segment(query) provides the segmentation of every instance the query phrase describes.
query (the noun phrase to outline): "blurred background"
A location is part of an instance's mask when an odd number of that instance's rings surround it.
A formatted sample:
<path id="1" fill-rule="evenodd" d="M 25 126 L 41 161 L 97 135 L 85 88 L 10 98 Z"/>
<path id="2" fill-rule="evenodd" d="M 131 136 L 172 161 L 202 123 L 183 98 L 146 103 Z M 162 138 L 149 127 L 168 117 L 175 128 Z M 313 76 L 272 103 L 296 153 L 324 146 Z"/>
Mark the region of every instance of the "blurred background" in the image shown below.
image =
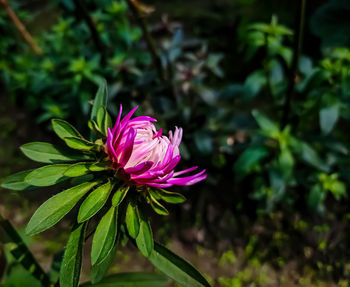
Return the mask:
<path id="1" fill-rule="evenodd" d="M 157 117 L 159 126 L 167 132 L 175 126 L 184 127 L 181 168 L 197 165 L 208 170 L 208 180 L 189 188 L 170 189 L 182 192 L 188 199 L 185 204 L 171 208 L 170 217 L 154 216 L 152 224 L 156 238 L 193 263 L 214 286 L 232 287 L 255 286 L 350 286 L 350 214 L 348 188 L 350 181 L 350 16 L 350 0 L 300 0 L 296 1 L 260 0 L 143 1 L 131 0 L 0 0 L 0 177 L 36 166 L 20 153 L 19 146 L 30 141 L 57 141 L 50 128 L 50 118 L 64 118 L 86 134 L 91 104 L 100 81 L 105 77 L 109 86 L 110 103 L 109 110 L 115 117 L 120 102 L 128 109 L 140 104 L 138 113 Z M 57 190 L 45 190 L 18 192 L 0 189 L 0 213 L 9 220 L 21 231 L 36 208 Z M 69 231 L 69 220 L 64 220 L 54 228 L 32 238 L 23 237 L 45 270 L 50 270 L 50 276 L 59 276 L 51 259 L 64 247 Z M 0 240 L 0 275 L 2 286 L 39 286 L 37 281 L 10 257 L 8 250 L 2 250 Z M 111 271 L 152 270 L 152 266 L 127 244 L 120 250 Z M 81 280 L 88 280 L 87 258 Z"/>

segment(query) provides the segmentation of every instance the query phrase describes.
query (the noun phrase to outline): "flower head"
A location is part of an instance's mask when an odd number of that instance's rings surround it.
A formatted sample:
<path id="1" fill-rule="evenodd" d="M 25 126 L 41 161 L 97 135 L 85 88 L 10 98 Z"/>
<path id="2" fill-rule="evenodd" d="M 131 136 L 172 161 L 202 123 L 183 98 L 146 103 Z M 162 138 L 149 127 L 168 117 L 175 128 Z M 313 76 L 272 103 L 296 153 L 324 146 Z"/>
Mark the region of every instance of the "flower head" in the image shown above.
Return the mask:
<path id="1" fill-rule="evenodd" d="M 125 180 L 134 185 L 141 186 L 147 186 L 163 188 L 169 187 L 175 185 L 191 185 L 201 181 L 206 178 L 205 170 L 190 176 L 180 177 L 178 176 L 197 170 L 196 166 L 188 169 L 176 172 L 174 170 L 181 158 L 179 148 L 182 137 L 183 129 L 176 127 L 174 132 L 170 131 L 168 137 L 162 134 L 162 129 L 157 130 L 153 123 L 156 119 L 146 116 L 141 116 L 130 119 L 138 107 L 133 109 L 121 120 L 122 106 L 120 106 L 119 114 L 115 125 L 112 129 L 108 129 L 106 152 L 113 165 L 113 167 Z"/>

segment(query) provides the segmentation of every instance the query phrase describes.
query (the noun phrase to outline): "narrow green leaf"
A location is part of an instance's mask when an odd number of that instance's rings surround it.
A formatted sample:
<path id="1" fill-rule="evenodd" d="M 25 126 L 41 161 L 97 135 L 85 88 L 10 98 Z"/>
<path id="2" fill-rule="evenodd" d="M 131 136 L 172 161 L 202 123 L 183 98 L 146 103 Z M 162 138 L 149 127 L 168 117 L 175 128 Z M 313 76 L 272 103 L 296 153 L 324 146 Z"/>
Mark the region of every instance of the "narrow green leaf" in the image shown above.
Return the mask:
<path id="1" fill-rule="evenodd" d="M 80 207 L 78 215 L 78 222 L 83 222 L 87 220 L 97 213 L 103 206 L 106 202 L 113 187 L 113 185 L 110 180 L 108 182 L 100 186 L 90 193 L 88 197 L 85 199 Z"/>
<path id="2" fill-rule="evenodd" d="M 93 239 L 91 253 L 91 261 L 92 265 L 98 264 L 102 262 L 106 258 L 113 248 L 116 239 L 117 233 L 117 223 L 118 209 L 112 206 L 109 211 L 103 216 L 96 229 Z"/>
<path id="3" fill-rule="evenodd" d="M 84 139 L 76 137 L 66 137 L 64 140 L 69 147 L 73 149 L 85 151 L 89 151 L 95 148 L 96 146 L 95 144 Z"/>
<path id="4" fill-rule="evenodd" d="M 86 174 L 90 172 L 89 167 L 91 164 L 92 163 L 85 162 L 81 162 L 72 165 L 64 172 L 64 176 L 71 177 L 78 177 Z"/>
<path id="5" fill-rule="evenodd" d="M 168 276 L 180 284 L 185 287 L 210 287 L 210 285 L 204 277 L 190 264 L 163 246 L 155 242 L 154 245 L 154 249 L 151 254 L 149 258 L 153 265 Z"/>
<path id="6" fill-rule="evenodd" d="M 100 107 L 105 107 L 107 106 L 108 96 L 108 89 L 106 80 L 102 80 L 104 81 L 101 81 L 100 85 L 95 97 L 91 113 L 91 120 L 97 120 L 97 114 Z"/>
<path id="7" fill-rule="evenodd" d="M 91 283 L 94 284 L 95 284 L 101 281 L 104 277 L 113 262 L 114 259 L 116 255 L 117 249 L 117 242 L 109 253 L 104 260 L 99 263 L 92 266 L 91 269 Z"/>
<path id="8" fill-rule="evenodd" d="M 7 177 L 2 181 L 1 186 L 1 187 L 12 190 L 30 190 L 35 188 L 36 187 L 30 184 L 25 181 L 25 177 L 31 172 L 34 170 L 28 170 L 26 171 L 22 171 L 11 175 Z"/>
<path id="9" fill-rule="evenodd" d="M 52 165 L 47 165 L 34 170 L 28 174 L 25 178 L 25 181 L 29 184 L 33 185 L 34 186 L 50 186 L 68 178 L 64 176 L 64 173 L 70 165 L 68 164 L 54 164 Z"/>
<path id="10" fill-rule="evenodd" d="M 71 232 L 64 254 L 60 272 L 60 287 L 74 287 L 79 286 L 79 282 L 82 263 L 83 252 L 83 248 L 85 240 L 85 233 L 87 224 L 85 223 L 79 225 Z"/>
<path id="11" fill-rule="evenodd" d="M 163 287 L 168 286 L 169 281 L 164 277 L 158 274 L 151 273 L 137 272 L 129 273 L 120 273 L 109 276 L 105 278 L 100 282 L 96 284 L 90 283 L 86 283 L 80 286 L 82 287 Z"/>
<path id="12" fill-rule="evenodd" d="M 116 191 L 112 198 L 112 204 L 113 206 L 117 206 L 122 202 L 125 197 L 127 193 L 130 188 L 130 186 L 126 184 L 124 184 Z"/>
<path id="13" fill-rule="evenodd" d="M 140 227 L 139 218 L 139 214 L 137 205 L 135 201 L 133 200 L 131 200 L 128 204 L 126 212 L 126 218 L 125 220 L 128 232 L 131 237 L 135 239 L 137 236 L 139 232 Z"/>
<path id="14" fill-rule="evenodd" d="M 145 257 L 149 257 L 150 256 L 152 251 L 153 251 L 154 245 L 153 236 L 151 228 L 149 221 L 146 216 L 142 213 L 140 211 L 140 229 L 137 237 L 136 238 L 136 242 L 137 246 L 140 251 Z"/>
<path id="15" fill-rule="evenodd" d="M 86 182 L 74 187 L 73 187 L 55 195 L 41 205 L 36 211 L 30 220 L 26 228 L 26 234 L 33 235 L 39 233 L 49 228 L 54 225 L 64 217 L 76 204 L 83 196 L 99 182 Z"/>
<path id="16" fill-rule="evenodd" d="M 88 162 L 82 162 L 71 165 L 64 173 L 64 175 L 68 177 L 77 177 L 88 174 L 88 173 L 92 172 L 96 172 L 105 170 L 109 168 L 109 166 L 107 162 L 98 162 L 94 163 Z"/>
<path id="17" fill-rule="evenodd" d="M 45 163 L 50 163 L 69 162 L 81 160 L 92 160 L 93 158 L 89 155 L 72 151 L 66 148 L 59 147 L 49 143 L 41 142 L 32 142 L 22 145 L 20 148 L 23 153 L 29 158 L 35 161 Z"/>
<path id="18" fill-rule="evenodd" d="M 103 132 L 104 133 L 105 133 L 104 126 L 104 122 L 106 114 L 106 110 L 104 106 L 101 106 L 98 111 L 97 116 L 97 124 L 99 128 L 99 130 Z"/>
<path id="19" fill-rule="evenodd" d="M 161 204 L 157 200 L 154 196 L 154 195 L 150 193 L 150 203 L 154 211 L 160 215 L 169 215 L 169 213 L 167 209 Z"/>
<path id="20" fill-rule="evenodd" d="M 83 138 L 81 134 L 70 124 L 66 121 L 59 119 L 53 119 L 51 123 L 54 131 L 58 136 L 59 137 L 64 140 L 67 137 L 74 137 Z"/>
<path id="21" fill-rule="evenodd" d="M 88 125 L 89 129 L 96 134 L 101 135 L 103 135 L 98 126 L 96 122 L 91 120 L 89 120 Z"/>
<path id="22" fill-rule="evenodd" d="M 106 137 L 108 134 L 108 128 L 112 128 L 112 121 L 111 117 L 108 112 L 106 109 L 106 111 L 104 121 L 104 130 Z"/>
<path id="23" fill-rule="evenodd" d="M 174 192 L 170 192 L 163 189 L 157 189 L 157 193 L 159 194 L 160 198 L 166 202 L 174 204 L 182 203 L 186 201 L 186 198 L 181 194 Z"/>
<path id="24" fill-rule="evenodd" d="M 97 162 L 93 164 L 92 163 L 89 167 L 89 170 L 95 172 L 105 170 L 110 168 L 109 163 L 110 162 L 102 161 L 101 162 Z"/>

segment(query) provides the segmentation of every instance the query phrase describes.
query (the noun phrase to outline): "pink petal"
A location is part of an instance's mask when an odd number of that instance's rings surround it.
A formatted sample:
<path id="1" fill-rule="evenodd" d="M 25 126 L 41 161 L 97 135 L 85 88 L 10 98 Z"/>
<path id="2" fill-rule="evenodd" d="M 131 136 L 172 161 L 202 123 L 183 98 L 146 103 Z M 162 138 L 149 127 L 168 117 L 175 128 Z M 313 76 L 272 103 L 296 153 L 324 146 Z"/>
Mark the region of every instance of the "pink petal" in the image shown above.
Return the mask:
<path id="1" fill-rule="evenodd" d="M 132 174 L 137 174 L 135 175 L 141 174 L 145 172 L 151 168 L 153 164 L 153 162 L 151 161 L 148 161 L 141 163 L 137 165 L 134 167 L 132 167 L 125 169 L 125 172 Z"/>
<path id="2" fill-rule="evenodd" d="M 125 166 L 131 155 L 133 148 L 134 142 L 136 135 L 136 131 L 132 128 L 131 128 L 128 133 L 124 148 L 123 147 L 123 152 L 121 156 L 120 163 L 123 166 Z"/>
<path id="3" fill-rule="evenodd" d="M 193 166 L 195 167 L 191 167 L 191 168 L 180 171 L 174 173 L 174 177 L 179 176 L 177 175 L 181 175 L 195 170 L 199 167 L 197 166 Z"/>

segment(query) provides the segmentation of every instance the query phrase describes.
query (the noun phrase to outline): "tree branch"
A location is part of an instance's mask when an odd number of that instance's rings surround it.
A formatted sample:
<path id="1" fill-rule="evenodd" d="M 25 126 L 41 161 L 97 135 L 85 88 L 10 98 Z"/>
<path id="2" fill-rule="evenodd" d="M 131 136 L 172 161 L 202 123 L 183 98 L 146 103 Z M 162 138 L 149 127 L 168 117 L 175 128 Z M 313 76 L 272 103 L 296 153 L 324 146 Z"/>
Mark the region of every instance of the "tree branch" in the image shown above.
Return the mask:
<path id="1" fill-rule="evenodd" d="M 0 0 L 0 2 L 3 6 L 6 12 L 17 29 L 28 44 L 37 55 L 43 55 L 43 51 L 42 50 L 35 41 L 30 34 L 24 25 L 17 16 L 12 8 L 7 2 L 6 0 Z"/>

